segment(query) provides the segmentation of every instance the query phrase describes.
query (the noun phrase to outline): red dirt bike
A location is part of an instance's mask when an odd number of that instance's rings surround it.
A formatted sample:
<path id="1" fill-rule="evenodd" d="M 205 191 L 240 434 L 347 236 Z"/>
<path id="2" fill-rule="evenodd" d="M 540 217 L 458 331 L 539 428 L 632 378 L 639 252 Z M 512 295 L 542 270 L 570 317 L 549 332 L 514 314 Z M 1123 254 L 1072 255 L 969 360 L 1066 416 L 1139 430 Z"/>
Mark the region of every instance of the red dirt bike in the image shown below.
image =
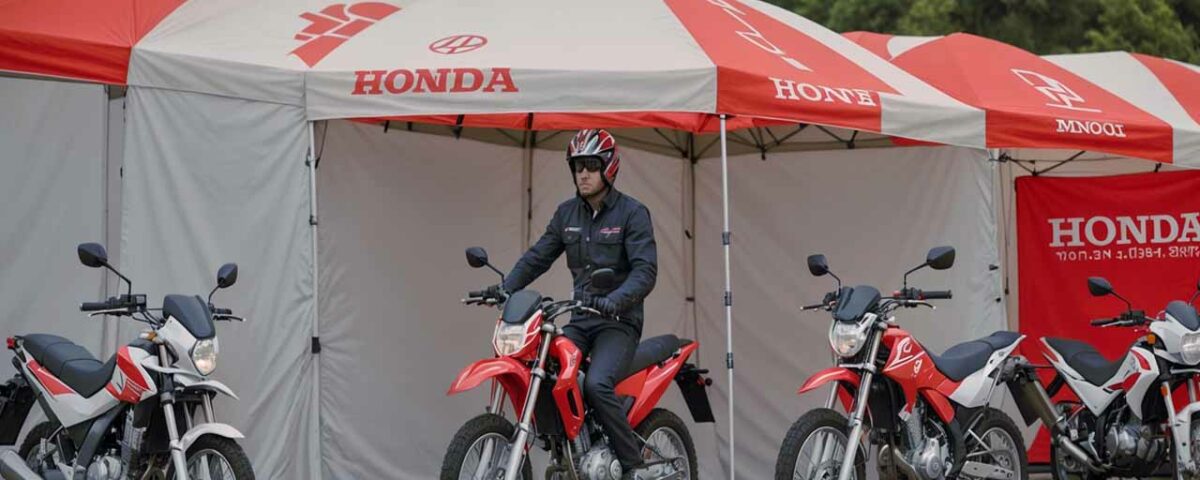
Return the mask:
<path id="1" fill-rule="evenodd" d="M 551 456 L 544 478 L 551 480 L 619 480 L 623 472 L 600 426 L 584 400 L 582 388 L 587 360 L 554 322 L 557 316 L 579 312 L 601 315 L 578 300 L 555 301 L 528 288 L 508 295 L 491 291 L 471 292 L 464 304 L 504 307 L 493 336 L 494 358 L 477 361 L 463 370 L 451 385 L 448 396 L 473 389 L 488 381 L 494 381 L 489 412 L 471 419 L 456 432 L 445 455 L 440 478 L 444 480 L 512 480 L 533 478 L 527 453 L 533 439 Z M 673 379 L 679 386 L 695 422 L 714 422 L 706 390 L 712 381 L 702 376 L 708 372 L 686 362 L 699 346 L 696 342 L 666 334 L 641 341 L 625 378 L 615 387 L 618 395 L 625 398 L 628 420 L 634 428 L 653 479 L 696 479 L 697 471 L 696 452 L 686 424 L 673 412 L 655 407 Z M 504 277 L 503 273 L 488 263 L 486 251 L 476 246 L 467 250 L 468 263 L 474 268 L 487 267 Z M 615 280 L 612 269 L 599 269 L 591 274 L 592 285 L 600 290 L 612 287 Z M 516 426 L 502 415 L 505 394 L 518 415 Z M 542 388 L 549 381 L 551 389 Z"/>
<path id="2" fill-rule="evenodd" d="M 878 290 L 869 286 L 842 287 L 838 279 L 838 291 L 827 293 L 823 302 L 803 309 L 831 311 L 834 321 L 829 337 L 839 365 L 814 374 L 799 390 L 801 394 L 833 382 L 833 389 L 825 407 L 809 411 L 794 423 L 783 442 L 776 468 L 776 479 L 865 480 L 865 459 L 870 445 L 878 446 L 879 478 L 922 480 L 953 478 L 1024 480 L 1028 477 L 1026 454 L 1021 432 L 1007 415 L 989 406 L 992 395 L 1021 358 L 1012 354 L 1023 336 L 1012 332 L 997 332 L 987 337 L 953 346 L 940 356 L 928 351 L 896 323 L 893 314 L 897 309 L 931 305 L 926 300 L 951 298 L 951 291 L 925 291 L 907 286 L 907 275 L 922 268 L 947 269 L 953 265 L 954 249 L 948 246 L 931 249 L 924 264 L 905 273 L 904 287 L 890 297 L 882 297 Z M 817 277 L 831 273 L 823 255 L 812 255 L 807 261 L 811 273 Z M 849 417 L 831 408 L 839 396 Z M 864 429 L 870 432 L 868 445 L 860 444 Z"/>

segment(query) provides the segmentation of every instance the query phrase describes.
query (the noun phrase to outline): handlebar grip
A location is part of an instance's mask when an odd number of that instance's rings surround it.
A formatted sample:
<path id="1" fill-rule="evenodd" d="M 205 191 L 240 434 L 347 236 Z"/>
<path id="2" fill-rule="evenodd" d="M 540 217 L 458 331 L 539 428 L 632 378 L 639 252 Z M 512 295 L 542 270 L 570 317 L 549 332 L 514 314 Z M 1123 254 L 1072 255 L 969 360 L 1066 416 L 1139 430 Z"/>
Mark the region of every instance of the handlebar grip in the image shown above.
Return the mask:
<path id="1" fill-rule="evenodd" d="M 479 298 L 486 297 L 486 291 L 482 290 L 478 291 L 472 291 L 468 292 L 467 297 L 470 298 Z"/>
<path id="2" fill-rule="evenodd" d="M 233 313 L 231 309 L 223 308 L 213 308 L 211 312 L 215 315 L 232 315 L 232 312 Z"/>
<path id="3" fill-rule="evenodd" d="M 952 291 L 948 290 L 943 291 L 924 291 L 922 295 L 923 299 L 952 299 Z"/>
<path id="4" fill-rule="evenodd" d="M 105 310 L 111 308 L 110 302 L 104 301 L 106 302 L 83 302 L 80 306 L 80 310 L 85 312 L 92 311 L 96 311 Z"/>

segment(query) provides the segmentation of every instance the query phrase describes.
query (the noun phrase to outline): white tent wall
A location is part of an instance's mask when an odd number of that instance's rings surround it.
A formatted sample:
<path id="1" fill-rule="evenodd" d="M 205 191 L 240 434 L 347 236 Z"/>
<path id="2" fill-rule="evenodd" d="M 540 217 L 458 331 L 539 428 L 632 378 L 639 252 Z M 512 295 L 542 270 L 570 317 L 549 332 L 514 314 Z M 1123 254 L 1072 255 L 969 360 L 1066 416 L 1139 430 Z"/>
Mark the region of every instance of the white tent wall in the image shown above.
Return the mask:
<path id="1" fill-rule="evenodd" d="M 739 478 L 771 478 L 779 446 L 790 424 L 807 410 L 822 405 L 828 397 L 828 388 L 800 397 L 795 392 L 807 376 L 832 365 L 827 336 L 830 320 L 826 313 L 799 314 L 800 306 L 812 303 L 835 286 L 831 278 L 811 278 L 804 261 L 810 253 L 826 253 L 834 271 L 849 284 L 871 284 L 885 291 L 899 286 L 904 271 L 922 262 L 929 247 L 948 244 L 957 247 L 957 262 L 951 270 L 939 272 L 925 270 L 910 277 L 910 284 L 932 289 L 953 288 L 955 299 L 940 302 L 938 311 L 912 310 L 897 312 L 898 321 L 929 349 L 939 352 L 954 344 L 986 335 L 1005 327 L 999 272 L 988 267 L 998 263 L 995 216 L 992 207 L 992 168 L 982 151 L 946 147 L 795 152 L 768 156 L 765 162 L 755 155 L 730 158 L 733 279 L 737 474 Z M 697 257 L 700 336 L 705 339 L 723 340 L 725 332 L 722 292 L 720 161 L 701 160 L 697 175 Z M 727 387 L 719 373 L 712 390 L 722 464 L 727 462 Z M 724 369 L 724 346 L 704 348 L 703 359 L 708 368 Z"/>
<path id="2" fill-rule="evenodd" d="M 82 266 L 74 253 L 77 243 L 105 240 L 105 153 L 108 97 L 103 86 L 48 80 L 0 77 L 0 155 L 0 224 L 5 225 L 0 231 L 0 329 L 4 336 L 28 333 L 51 333 L 66 336 L 97 355 L 104 353 L 102 319 L 89 319 L 78 311 L 78 302 L 102 298 L 104 287 L 102 272 Z M 6 358 L 2 370 L 4 379 L 16 373 Z M 35 409 L 25 429 L 44 416 Z"/>
<path id="3" fill-rule="evenodd" d="M 240 395 L 240 400 L 217 399 L 218 420 L 232 424 L 248 436 L 244 443 L 260 478 L 313 478 L 316 474 L 316 409 L 314 385 L 314 358 L 309 351 L 313 314 L 312 252 L 310 243 L 308 171 L 304 164 L 309 138 L 301 108 L 189 93 L 131 87 L 128 93 L 124 167 L 121 270 L 133 279 L 135 291 L 147 293 L 155 306 L 166 293 L 204 294 L 215 285 L 215 272 L 223 262 L 238 262 L 242 270 L 238 284 L 216 294 L 215 302 L 251 319 L 245 323 L 218 323 L 221 354 L 215 376 Z M 120 339 L 134 338 L 140 326 L 128 321 L 122 324 Z"/>
<path id="4" fill-rule="evenodd" d="M 436 477 L 445 448 L 460 425 L 486 407 L 486 389 L 448 398 L 445 391 L 461 369 L 469 363 L 492 355 L 490 341 L 497 311 L 460 305 L 464 293 L 499 281 L 493 272 L 468 268 L 463 251 L 468 246 L 484 246 L 501 269 L 520 252 L 521 149 L 398 131 L 384 132 L 382 126 L 331 120 L 315 127 L 321 141 L 318 186 L 322 219 L 319 227 L 322 461 L 325 478 L 384 478 L 423 479 Z"/>

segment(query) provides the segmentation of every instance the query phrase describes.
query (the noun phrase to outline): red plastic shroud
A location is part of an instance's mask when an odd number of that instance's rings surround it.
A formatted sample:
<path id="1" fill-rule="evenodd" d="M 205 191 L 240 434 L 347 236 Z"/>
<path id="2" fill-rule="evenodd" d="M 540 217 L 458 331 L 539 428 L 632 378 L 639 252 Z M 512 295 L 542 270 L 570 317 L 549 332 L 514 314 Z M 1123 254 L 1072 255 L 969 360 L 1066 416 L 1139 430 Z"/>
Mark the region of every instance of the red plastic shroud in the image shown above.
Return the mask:
<path id="1" fill-rule="evenodd" d="M 881 342 L 890 350 L 890 355 L 883 369 L 883 374 L 898 383 L 905 396 L 903 411 L 911 413 L 918 394 L 923 397 L 942 421 L 948 423 L 954 419 L 954 408 L 949 397 L 961 384 L 949 379 L 936 369 L 924 348 L 912 338 L 911 334 L 897 327 L 890 327 L 885 331 Z M 835 382 L 839 385 L 838 396 L 847 411 L 851 409 L 854 400 L 853 396 L 861 381 L 859 372 L 840 367 L 834 367 L 820 371 L 809 378 L 800 389 L 798 393 L 806 393 L 830 382 Z"/>

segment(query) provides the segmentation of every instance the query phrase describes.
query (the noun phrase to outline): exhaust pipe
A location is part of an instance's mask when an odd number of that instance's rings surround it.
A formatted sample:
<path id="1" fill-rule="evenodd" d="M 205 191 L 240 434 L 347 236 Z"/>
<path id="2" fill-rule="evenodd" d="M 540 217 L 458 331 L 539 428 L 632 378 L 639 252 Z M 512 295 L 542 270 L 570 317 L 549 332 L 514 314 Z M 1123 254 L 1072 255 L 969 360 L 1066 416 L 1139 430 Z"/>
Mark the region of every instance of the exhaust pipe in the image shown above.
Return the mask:
<path id="1" fill-rule="evenodd" d="M 904 459 L 901 453 L 898 449 L 894 449 L 889 445 L 885 445 L 881 448 L 880 455 L 882 457 L 890 456 L 892 461 L 904 475 L 906 477 L 910 479 L 920 479 L 925 477 L 918 474 L 913 466 Z"/>
<path id="2" fill-rule="evenodd" d="M 1052 401 L 1038 379 L 1034 370 L 1023 357 L 1017 357 L 1016 361 L 1008 364 L 1002 378 L 1006 379 L 1019 410 L 1027 425 L 1031 425 L 1037 420 L 1041 420 L 1052 436 L 1052 441 L 1090 470 L 1096 473 L 1102 473 L 1090 456 L 1066 436 L 1065 418 L 1057 412 Z"/>
<path id="3" fill-rule="evenodd" d="M 7 450 L 0 454 L 0 478 L 7 480 L 44 480 L 29 468 L 24 460 L 14 450 Z"/>

